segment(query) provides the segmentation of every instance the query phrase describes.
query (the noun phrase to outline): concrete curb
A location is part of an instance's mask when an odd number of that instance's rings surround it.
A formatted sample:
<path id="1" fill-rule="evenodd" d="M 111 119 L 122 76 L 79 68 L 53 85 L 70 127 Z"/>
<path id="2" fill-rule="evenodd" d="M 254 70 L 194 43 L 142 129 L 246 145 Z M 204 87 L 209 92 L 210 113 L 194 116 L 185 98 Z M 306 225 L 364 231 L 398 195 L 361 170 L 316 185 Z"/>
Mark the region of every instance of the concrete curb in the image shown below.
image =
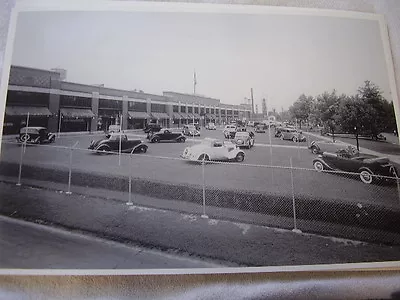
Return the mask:
<path id="1" fill-rule="evenodd" d="M 386 207 L 368 204 L 346 203 L 338 199 L 319 199 L 303 195 L 296 195 L 296 213 L 298 219 L 312 220 L 384 231 L 396 233 L 400 233 L 400 226 L 398 222 L 400 218 L 400 211 Z M 262 193 L 237 190 L 225 190 L 212 187 L 206 187 L 206 201 L 208 206 L 231 208 L 243 211 L 278 216 L 293 217 L 292 195 L 277 195 L 266 192 Z M 202 187 L 198 185 L 181 185 L 164 182 L 160 182 L 137 178 L 133 178 L 132 193 L 163 199 L 176 200 L 198 204 L 202 204 Z M 73 170 L 72 185 L 128 192 L 128 178 L 121 176 L 110 176 L 106 174 L 96 174 Z M 21 177 L 59 183 L 68 183 L 68 169 L 48 169 L 43 167 L 24 165 Z M 18 164 L 3 162 L 0 166 L 0 174 L 13 177 L 18 176 Z"/>

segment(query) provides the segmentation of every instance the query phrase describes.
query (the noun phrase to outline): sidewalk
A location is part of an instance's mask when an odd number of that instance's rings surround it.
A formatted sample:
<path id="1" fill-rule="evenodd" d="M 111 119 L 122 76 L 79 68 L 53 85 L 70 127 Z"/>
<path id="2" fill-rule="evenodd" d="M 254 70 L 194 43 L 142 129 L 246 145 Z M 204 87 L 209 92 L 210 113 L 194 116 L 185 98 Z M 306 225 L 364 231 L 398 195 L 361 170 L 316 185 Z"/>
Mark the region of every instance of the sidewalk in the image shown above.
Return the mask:
<path id="1" fill-rule="evenodd" d="M 0 259 L 0 268 L 15 269 L 148 269 L 195 268 L 209 268 L 222 267 L 222 265 L 212 262 L 169 254 L 158 251 L 127 245 L 76 233 L 52 227 L 1 216 L 0 217 L 1 236 L 0 243 L 1 252 Z"/>
<path id="2" fill-rule="evenodd" d="M 371 150 L 366 148 L 360 147 L 360 152 L 376 156 L 384 156 L 388 158 L 393 162 L 400 164 L 400 156 L 387 154 L 383 154 L 379 152 Z M 308 132 L 304 132 L 304 133 L 319 139 L 327 141 L 332 142 L 332 138 L 323 136 L 313 133 Z M 339 146 L 339 145 L 345 147 L 350 146 L 354 146 L 354 145 L 335 139 L 335 144 Z"/>

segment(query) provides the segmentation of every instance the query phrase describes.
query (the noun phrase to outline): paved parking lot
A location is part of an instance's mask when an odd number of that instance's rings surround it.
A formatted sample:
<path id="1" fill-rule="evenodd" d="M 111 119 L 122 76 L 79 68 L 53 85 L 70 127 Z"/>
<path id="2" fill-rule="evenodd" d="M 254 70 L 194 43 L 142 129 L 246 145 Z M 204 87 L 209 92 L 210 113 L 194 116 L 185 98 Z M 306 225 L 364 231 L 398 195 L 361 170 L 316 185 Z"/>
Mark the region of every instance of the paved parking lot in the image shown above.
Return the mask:
<path id="1" fill-rule="evenodd" d="M 290 141 L 282 141 L 272 136 L 272 161 L 270 156 L 269 137 L 268 132 L 256 134 L 256 146 L 249 150 L 245 149 L 246 157 L 244 163 L 209 164 L 205 166 L 205 179 L 206 185 L 219 188 L 275 193 L 278 200 L 280 195 L 292 195 L 292 189 L 291 174 L 293 174 L 293 183 L 295 196 L 300 194 L 342 201 L 368 202 L 398 207 L 399 200 L 396 186 L 378 185 L 365 185 L 357 179 L 331 174 L 321 174 L 314 171 L 312 161 L 315 156 L 306 148 L 309 141 L 316 138 L 308 138 L 308 142 L 298 143 Z M 202 167 L 198 164 L 182 161 L 179 157 L 185 147 L 195 144 L 205 137 L 223 138 L 222 130 L 210 131 L 201 129 L 202 137 L 190 138 L 184 143 L 169 143 L 149 144 L 148 153 L 133 155 L 131 159 L 126 155 L 122 155 L 120 165 L 118 155 L 96 155 L 86 150 L 91 140 L 100 138 L 104 135 L 88 135 L 62 136 L 53 144 L 45 146 L 28 146 L 24 158 L 24 163 L 32 165 L 36 164 L 52 168 L 67 168 L 69 164 L 70 150 L 57 148 L 53 146 L 71 146 L 79 141 L 77 148 L 73 153 L 73 168 L 93 172 L 128 176 L 130 171 L 133 177 L 180 184 L 200 184 L 202 180 Z M 13 144 L 3 143 L 1 161 L 18 162 L 20 158 L 20 146 Z M 142 132 L 129 133 L 130 138 L 140 138 L 147 142 Z M 323 150 L 334 151 L 337 146 L 333 144 L 323 143 Z M 289 167 L 291 156 L 294 167 L 305 168 L 291 171 L 283 167 Z"/>

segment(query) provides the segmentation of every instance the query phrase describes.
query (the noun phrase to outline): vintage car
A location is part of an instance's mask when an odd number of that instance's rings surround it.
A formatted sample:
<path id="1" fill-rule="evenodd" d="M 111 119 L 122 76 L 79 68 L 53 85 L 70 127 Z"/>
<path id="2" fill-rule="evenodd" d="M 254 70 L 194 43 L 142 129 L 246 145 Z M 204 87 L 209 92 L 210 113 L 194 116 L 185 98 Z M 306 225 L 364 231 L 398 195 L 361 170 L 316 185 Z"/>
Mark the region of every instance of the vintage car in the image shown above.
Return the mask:
<path id="1" fill-rule="evenodd" d="M 321 172 L 326 170 L 331 171 L 335 170 L 354 173 L 358 174 L 362 182 L 368 184 L 384 179 L 390 179 L 386 177 L 398 178 L 398 172 L 388 158 L 358 153 L 359 152 L 352 147 L 348 149 L 341 149 L 334 153 L 324 152 L 315 159 L 313 161 L 313 165 L 316 171 Z"/>
<path id="2" fill-rule="evenodd" d="M 148 135 L 148 140 L 153 143 L 158 143 L 162 141 L 170 141 L 181 142 L 181 143 L 185 142 L 186 138 L 181 132 L 173 129 L 171 129 L 165 128 L 167 129 L 162 129 L 158 132 L 153 133 Z"/>
<path id="3" fill-rule="evenodd" d="M 304 142 L 306 141 L 306 137 L 302 134 L 302 132 L 297 130 L 293 128 L 283 128 L 279 129 L 279 134 L 276 133 L 275 136 L 280 138 L 282 140 L 291 140 L 294 142 Z"/>
<path id="4" fill-rule="evenodd" d="M 307 148 L 312 152 L 310 153 L 317 154 L 322 154 L 323 152 L 320 147 L 318 143 L 316 141 L 312 141 L 309 147 Z"/>
<path id="5" fill-rule="evenodd" d="M 243 150 L 240 150 L 237 146 L 232 143 L 228 142 L 224 142 L 217 139 L 204 139 L 201 143 L 190 147 L 185 148 L 181 157 L 188 160 L 195 161 L 207 161 L 211 160 L 218 161 L 232 161 L 241 162 L 245 159 L 245 154 Z"/>
<path id="6" fill-rule="evenodd" d="M 188 125 L 184 125 L 182 132 L 184 135 L 191 136 L 200 136 L 200 132 L 199 131 L 195 126 L 195 125 L 190 124 Z"/>
<path id="7" fill-rule="evenodd" d="M 253 132 L 236 132 L 233 142 L 235 144 L 239 147 L 245 147 L 249 149 L 254 146 L 255 141 Z"/>
<path id="8" fill-rule="evenodd" d="M 17 136 L 17 141 L 20 143 L 33 144 L 40 144 L 53 143 L 55 140 L 55 134 L 47 131 L 47 128 L 43 127 L 24 127 L 20 129 L 20 133 L 18 137 Z"/>
<path id="9" fill-rule="evenodd" d="M 267 132 L 265 130 L 265 125 L 260 125 L 260 124 L 256 126 L 255 132 L 258 133 L 263 133 Z"/>
<path id="10" fill-rule="evenodd" d="M 205 128 L 208 130 L 216 130 L 216 125 L 215 124 L 210 122 L 210 123 L 207 124 Z"/>
<path id="11" fill-rule="evenodd" d="M 149 125 L 148 123 L 144 129 L 144 132 L 147 133 L 157 132 L 161 130 L 162 129 L 161 125 L 154 123 L 149 123 Z"/>
<path id="12" fill-rule="evenodd" d="M 235 136 L 237 129 L 236 125 L 226 125 L 224 128 L 223 133 L 225 138 L 229 139 L 233 139 Z"/>
<path id="13" fill-rule="evenodd" d="M 99 154 L 115 152 L 119 152 L 120 143 L 121 145 L 121 153 L 146 153 L 148 148 L 148 147 L 143 141 L 139 140 L 129 140 L 125 134 L 116 133 L 112 133 L 108 138 L 102 139 L 96 141 L 92 141 L 88 149 L 94 150 Z"/>

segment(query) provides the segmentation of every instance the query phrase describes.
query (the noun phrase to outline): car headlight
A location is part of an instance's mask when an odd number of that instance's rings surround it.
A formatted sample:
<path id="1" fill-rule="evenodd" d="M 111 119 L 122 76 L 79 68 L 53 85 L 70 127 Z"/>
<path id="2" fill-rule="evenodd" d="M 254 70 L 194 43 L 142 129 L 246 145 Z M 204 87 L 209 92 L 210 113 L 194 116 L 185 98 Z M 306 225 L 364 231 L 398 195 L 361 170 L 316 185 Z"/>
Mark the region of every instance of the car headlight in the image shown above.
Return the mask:
<path id="1" fill-rule="evenodd" d="M 243 140 L 239 139 L 237 141 L 238 144 L 243 144 L 245 142 Z"/>

